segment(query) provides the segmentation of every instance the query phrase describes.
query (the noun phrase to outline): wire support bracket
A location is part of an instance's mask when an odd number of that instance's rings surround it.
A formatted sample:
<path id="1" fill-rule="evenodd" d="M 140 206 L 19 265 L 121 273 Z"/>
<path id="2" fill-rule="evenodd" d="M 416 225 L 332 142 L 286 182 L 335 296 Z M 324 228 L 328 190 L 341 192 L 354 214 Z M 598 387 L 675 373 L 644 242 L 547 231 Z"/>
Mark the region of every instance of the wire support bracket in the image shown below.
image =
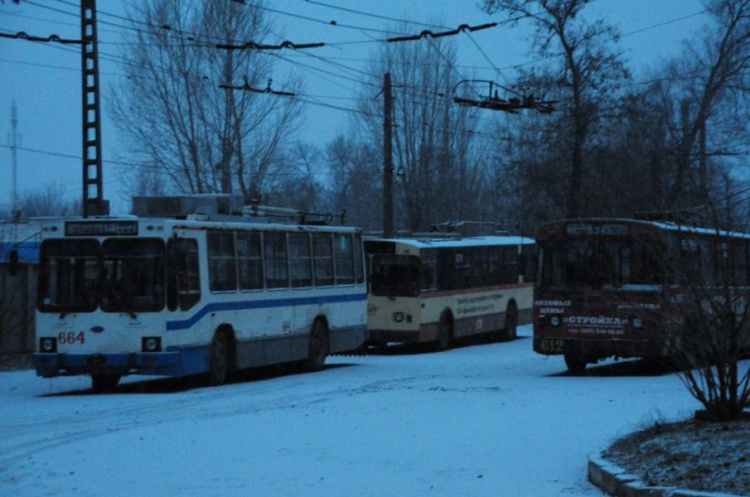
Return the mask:
<path id="1" fill-rule="evenodd" d="M 222 89 L 229 90 L 236 90 L 247 91 L 257 93 L 271 94 L 281 96 L 288 96 L 293 97 L 297 95 L 292 92 L 280 91 L 271 89 L 272 79 L 269 79 L 268 82 L 267 87 L 264 89 L 255 88 L 250 85 L 247 76 L 243 76 L 244 81 L 243 85 L 236 86 L 234 85 L 222 84 L 218 86 Z"/>
<path id="2" fill-rule="evenodd" d="M 496 26 L 499 24 L 494 22 L 473 26 L 466 24 L 461 24 L 457 29 L 435 33 L 430 30 L 424 30 L 416 35 L 409 35 L 389 38 L 385 41 L 391 43 L 391 42 L 414 41 L 424 38 L 437 38 L 456 35 L 462 32 L 471 32 L 491 28 Z"/>
<path id="3" fill-rule="evenodd" d="M 229 50 L 279 50 L 287 48 L 288 49 L 304 49 L 317 48 L 325 46 L 325 43 L 321 42 L 317 43 L 296 43 L 286 40 L 277 45 L 267 44 L 263 44 L 252 41 L 249 41 L 243 44 L 216 44 L 214 48 Z"/>
<path id="4" fill-rule="evenodd" d="M 56 34 L 49 35 L 47 38 L 43 37 L 31 35 L 23 31 L 20 31 L 16 33 L 0 33 L 0 38 L 20 39 L 35 42 L 54 42 L 64 44 L 82 44 L 84 40 L 72 39 L 65 39 Z"/>

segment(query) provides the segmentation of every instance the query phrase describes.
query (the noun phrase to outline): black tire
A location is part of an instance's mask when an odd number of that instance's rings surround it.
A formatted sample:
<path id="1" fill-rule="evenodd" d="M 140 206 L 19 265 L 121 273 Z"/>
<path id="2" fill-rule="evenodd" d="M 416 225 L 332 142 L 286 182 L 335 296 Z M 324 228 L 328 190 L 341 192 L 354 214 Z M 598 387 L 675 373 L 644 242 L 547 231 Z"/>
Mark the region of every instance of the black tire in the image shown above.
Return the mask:
<path id="1" fill-rule="evenodd" d="M 96 393 L 108 393 L 113 391 L 118 384 L 122 376 L 118 374 L 91 374 L 92 382 L 92 390 Z"/>
<path id="2" fill-rule="evenodd" d="M 219 330 L 214 337 L 211 346 L 208 383 L 212 386 L 217 386 L 229 382 L 234 371 L 234 362 L 228 334 Z"/>
<path id="3" fill-rule="evenodd" d="M 329 353 L 329 344 L 328 329 L 324 322 L 320 320 L 316 320 L 313 324 L 311 331 L 308 350 L 308 357 L 306 363 L 306 369 L 310 371 L 319 371 L 324 368 L 326 359 Z"/>
<path id="4" fill-rule="evenodd" d="M 453 324 L 449 312 L 443 312 L 438 323 L 438 339 L 432 344 L 435 351 L 443 351 L 447 350 L 452 346 L 453 338 Z"/>
<path id="5" fill-rule="evenodd" d="M 502 334 L 502 339 L 506 341 L 517 339 L 518 315 L 516 303 L 512 302 L 507 307 L 504 328 Z"/>
<path id="6" fill-rule="evenodd" d="M 587 360 L 579 354 L 575 352 L 570 351 L 566 351 L 564 354 L 565 362 L 569 372 L 573 375 L 578 376 L 585 374 L 585 370 L 587 365 Z"/>

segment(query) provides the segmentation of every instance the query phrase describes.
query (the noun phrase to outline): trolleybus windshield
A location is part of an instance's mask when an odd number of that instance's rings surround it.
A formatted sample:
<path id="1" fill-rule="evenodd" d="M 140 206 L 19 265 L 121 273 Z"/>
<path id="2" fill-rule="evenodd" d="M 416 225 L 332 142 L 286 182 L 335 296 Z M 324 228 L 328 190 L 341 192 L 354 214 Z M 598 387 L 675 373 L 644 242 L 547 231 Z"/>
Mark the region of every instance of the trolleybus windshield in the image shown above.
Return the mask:
<path id="1" fill-rule="evenodd" d="M 592 238 L 587 240 L 573 240 L 549 242 L 541 245 L 540 256 L 541 261 L 538 284 L 539 288 L 585 290 L 659 290 L 662 283 L 664 271 L 658 254 L 664 254 L 664 250 L 657 241 L 605 240 Z"/>
<path id="2" fill-rule="evenodd" d="M 158 311 L 164 308 L 165 290 L 164 243 L 161 239 L 137 238 L 107 239 L 102 245 L 96 239 L 66 239 L 45 241 L 41 249 L 40 262 L 39 309 L 46 312 L 91 312 L 98 308 L 108 312 L 125 312 L 129 313 Z"/>
<path id="3" fill-rule="evenodd" d="M 420 295 L 420 274 L 421 264 L 419 258 L 414 256 L 392 255 L 375 255 L 372 260 L 371 289 L 371 294 L 377 296 L 400 297 L 415 297 Z"/>

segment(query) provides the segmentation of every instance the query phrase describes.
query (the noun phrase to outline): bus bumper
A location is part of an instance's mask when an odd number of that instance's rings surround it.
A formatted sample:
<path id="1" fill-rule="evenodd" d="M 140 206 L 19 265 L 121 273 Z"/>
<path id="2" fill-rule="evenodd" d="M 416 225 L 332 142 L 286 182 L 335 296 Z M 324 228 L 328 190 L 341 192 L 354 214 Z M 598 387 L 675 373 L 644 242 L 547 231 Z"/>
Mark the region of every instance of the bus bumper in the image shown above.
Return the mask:
<path id="1" fill-rule="evenodd" d="M 374 329 L 368 330 L 367 336 L 367 340 L 369 344 L 401 343 L 415 343 L 430 342 L 436 340 L 438 336 L 438 330 L 437 325 L 432 326 L 426 325 L 416 330 L 400 330 Z"/>
<path id="2" fill-rule="evenodd" d="M 336 329 L 331 330 L 329 338 L 330 348 L 330 353 L 343 353 L 353 351 L 357 349 L 364 344 L 367 336 L 367 332 L 364 326 L 352 327 Z"/>
<path id="3" fill-rule="evenodd" d="M 547 355 L 552 355 L 572 353 L 590 360 L 596 360 L 608 357 L 633 358 L 647 358 L 656 359 L 668 356 L 668 349 L 664 344 L 652 341 L 619 339 L 604 339 L 600 340 L 592 339 L 565 338 L 553 337 L 538 337 L 533 338 L 533 348 L 535 352 Z"/>
<path id="4" fill-rule="evenodd" d="M 203 358 L 203 354 L 199 354 L 200 357 L 194 357 L 196 353 L 190 354 L 183 351 L 167 351 L 154 353 L 104 354 L 75 354 L 53 353 L 37 353 L 32 356 L 32 363 L 36 369 L 37 375 L 46 378 L 60 376 L 68 376 L 86 374 L 126 375 L 133 374 L 172 375 L 198 373 L 206 370 L 207 361 Z"/>

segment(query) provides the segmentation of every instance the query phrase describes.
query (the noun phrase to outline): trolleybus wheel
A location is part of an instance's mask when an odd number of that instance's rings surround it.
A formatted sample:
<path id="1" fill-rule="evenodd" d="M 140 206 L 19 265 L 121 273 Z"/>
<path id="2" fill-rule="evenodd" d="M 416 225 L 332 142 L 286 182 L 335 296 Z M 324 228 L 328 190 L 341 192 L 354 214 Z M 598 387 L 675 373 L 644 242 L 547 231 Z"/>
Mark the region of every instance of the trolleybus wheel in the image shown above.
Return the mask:
<path id="1" fill-rule="evenodd" d="M 105 393 L 113 391 L 121 379 L 121 375 L 115 374 L 91 374 L 92 382 L 92 390 L 97 393 Z"/>
<path id="2" fill-rule="evenodd" d="M 578 353 L 569 351 L 566 351 L 564 354 L 565 363 L 570 373 L 574 375 L 584 375 L 587 363 L 585 359 Z"/>
<path id="3" fill-rule="evenodd" d="M 517 338 L 517 332 L 518 318 L 517 307 L 515 302 L 510 302 L 506 311 L 506 314 L 504 328 L 502 332 L 502 338 L 507 341 Z"/>
<path id="4" fill-rule="evenodd" d="M 452 320 L 449 311 L 444 311 L 441 315 L 438 325 L 438 337 L 434 344 L 434 349 L 438 351 L 445 351 L 451 347 L 453 338 L 453 329 Z"/>
<path id="5" fill-rule="evenodd" d="M 318 371 L 323 369 L 329 350 L 328 330 L 324 322 L 320 320 L 316 320 L 313 324 L 310 337 L 308 352 L 308 358 L 306 362 L 307 369 L 311 371 Z"/>
<path id="6" fill-rule="evenodd" d="M 209 384 L 213 386 L 221 385 L 228 382 L 233 371 L 232 357 L 228 335 L 222 331 L 217 331 L 212 342 L 210 354 L 209 377 Z"/>

